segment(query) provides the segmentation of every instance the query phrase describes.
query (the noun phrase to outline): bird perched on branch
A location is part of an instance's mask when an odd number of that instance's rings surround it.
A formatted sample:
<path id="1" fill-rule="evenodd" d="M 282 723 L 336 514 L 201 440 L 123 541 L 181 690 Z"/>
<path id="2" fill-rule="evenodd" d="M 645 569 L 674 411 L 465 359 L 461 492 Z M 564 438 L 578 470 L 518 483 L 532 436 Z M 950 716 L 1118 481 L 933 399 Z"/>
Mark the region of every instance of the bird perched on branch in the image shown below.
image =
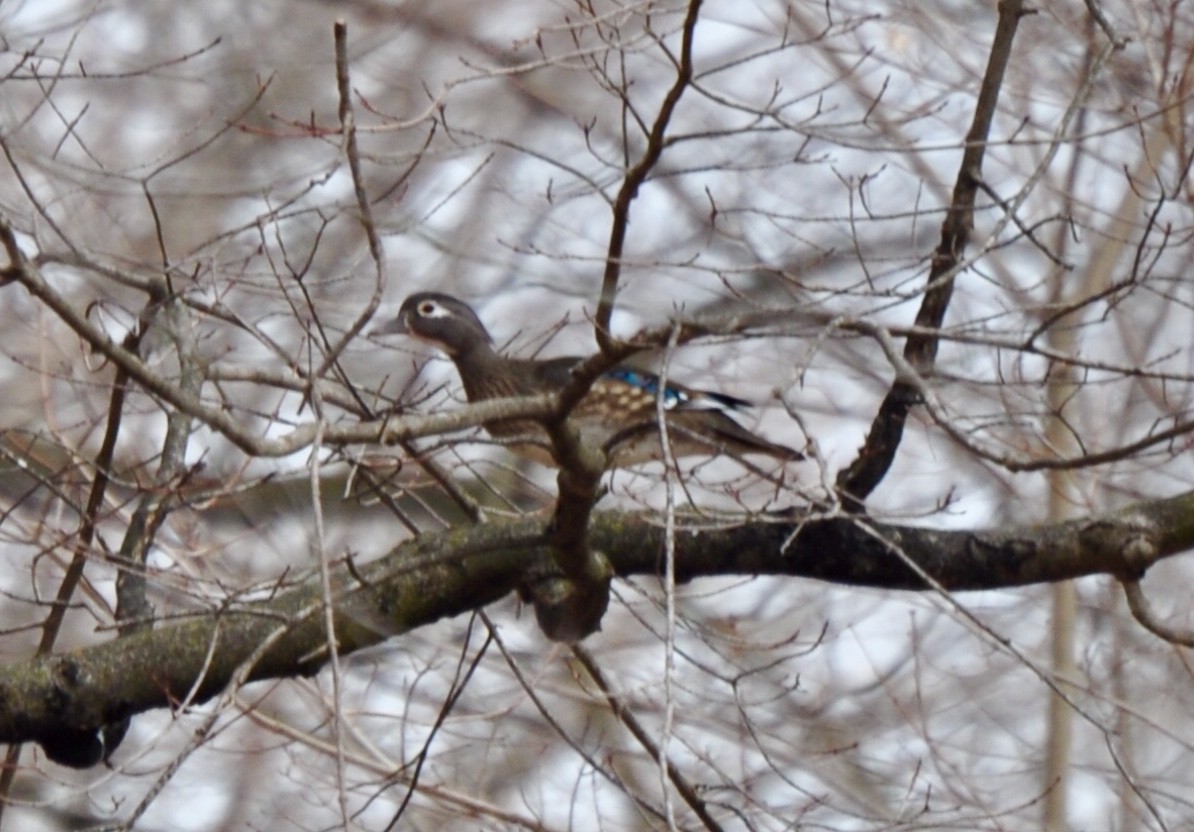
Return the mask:
<path id="1" fill-rule="evenodd" d="M 465 302 L 443 293 L 419 293 L 406 298 L 395 320 L 376 328 L 371 334 L 406 334 L 434 344 L 454 361 L 469 402 L 561 391 L 572 381 L 572 369 L 584 360 L 578 356 L 541 360 L 509 358 L 498 353 L 485 326 Z M 568 416 L 584 444 L 599 446 L 606 454 L 607 468 L 626 467 L 663 458 L 656 399 L 661 395 L 658 375 L 619 365 L 598 378 Z M 763 439 L 743 427 L 728 414 L 750 404 L 738 398 L 668 383 L 662 393 L 672 457 L 759 454 L 787 461 L 803 458 L 797 450 Z M 550 441 L 544 427 L 533 420 L 522 418 L 485 423 L 487 431 L 495 437 L 525 440 L 512 443 L 515 451 L 545 464 L 554 465 Z"/>

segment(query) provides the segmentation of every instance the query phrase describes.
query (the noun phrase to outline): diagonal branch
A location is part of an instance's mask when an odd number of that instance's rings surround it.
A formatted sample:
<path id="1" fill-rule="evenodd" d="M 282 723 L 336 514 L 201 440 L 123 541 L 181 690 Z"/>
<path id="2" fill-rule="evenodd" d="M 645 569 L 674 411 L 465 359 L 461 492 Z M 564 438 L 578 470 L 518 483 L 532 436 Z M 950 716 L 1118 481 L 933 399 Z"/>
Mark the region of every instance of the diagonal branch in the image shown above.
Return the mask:
<path id="1" fill-rule="evenodd" d="M 641 187 L 661 157 L 666 143 L 666 132 L 677 105 L 693 78 L 693 42 L 702 0 L 689 0 L 687 12 L 682 26 L 679 58 L 673 60 L 676 67 L 676 78 L 663 99 L 647 139 L 646 148 L 637 163 L 627 171 L 613 206 L 613 217 L 598 308 L 595 317 L 595 333 L 602 353 L 612 356 L 620 351 L 610 335 L 610 324 L 620 276 L 623 250 L 628 229 L 630 208 Z"/>
<path id="2" fill-rule="evenodd" d="M 920 373 L 926 373 L 934 364 L 939 342 L 933 331 L 942 325 L 951 297 L 955 278 L 964 265 L 963 255 L 971 235 L 975 201 L 982 175 L 982 165 L 1004 75 L 1012 53 L 1013 42 L 1020 18 L 1026 13 L 1020 0 L 1000 0 L 999 18 L 987 66 L 954 188 L 952 199 L 942 227 L 941 240 L 933 257 L 922 303 L 914 323 L 927 332 L 909 336 L 904 349 L 904 358 Z M 858 511 L 889 470 L 900 444 L 909 410 L 921 400 L 916 389 L 897 376 L 881 405 L 859 454 L 850 466 L 839 473 L 837 487 L 848 509 Z"/>

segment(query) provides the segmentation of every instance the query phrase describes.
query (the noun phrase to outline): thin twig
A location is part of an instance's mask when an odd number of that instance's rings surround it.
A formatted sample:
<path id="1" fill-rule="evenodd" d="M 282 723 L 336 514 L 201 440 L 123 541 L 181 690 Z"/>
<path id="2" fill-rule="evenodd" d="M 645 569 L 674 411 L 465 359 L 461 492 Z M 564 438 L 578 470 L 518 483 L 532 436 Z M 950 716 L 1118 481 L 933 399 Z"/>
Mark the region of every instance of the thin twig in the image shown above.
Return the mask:
<path id="1" fill-rule="evenodd" d="M 1160 620 L 1156 615 L 1143 590 L 1138 578 L 1121 578 L 1120 582 L 1133 617 L 1147 630 L 1160 638 L 1177 645 L 1194 648 L 1194 631 L 1174 627 Z"/>
<path id="2" fill-rule="evenodd" d="M 612 356 L 619 351 L 610 334 L 610 325 L 621 272 L 622 257 L 629 224 L 630 207 L 641 187 L 661 157 L 666 143 L 667 128 L 681 97 L 691 84 L 693 76 L 693 41 L 702 0 L 690 0 L 681 32 L 680 54 L 676 64 L 676 78 L 661 104 L 647 139 L 646 148 L 637 163 L 627 171 L 614 204 L 610 239 L 608 244 L 600 298 L 594 321 L 596 338 L 602 353 Z"/>
<path id="3" fill-rule="evenodd" d="M 653 759 L 661 759 L 662 750 L 613 690 L 590 653 L 583 646 L 573 645 L 572 650 L 575 657 L 594 681 L 605 697 L 613 714 L 630 732 Z M 670 761 L 663 757 L 667 776 L 672 785 L 707 829 L 720 831 L 722 827 L 712 816 L 705 804 L 698 795 L 696 789 Z"/>

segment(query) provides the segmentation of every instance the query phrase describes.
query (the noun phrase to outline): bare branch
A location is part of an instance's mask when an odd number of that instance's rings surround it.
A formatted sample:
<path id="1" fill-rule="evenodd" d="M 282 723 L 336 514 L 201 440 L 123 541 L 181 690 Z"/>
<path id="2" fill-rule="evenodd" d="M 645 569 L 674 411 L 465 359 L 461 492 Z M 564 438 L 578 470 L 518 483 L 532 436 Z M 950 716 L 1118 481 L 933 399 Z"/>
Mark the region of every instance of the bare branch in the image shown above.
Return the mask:
<path id="1" fill-rule="evenodd" d="M 1194 630 L 1187 630 L 1175 627 L 1162 621 L 1156 614 L 1148 600 L 1138 579 L 1121 579 L 1121 585 L 1133 616 L 1145 629 L 1162 639 L 1176 645 L 1187 647 L 1194 647 Z"/>
<path id="2" fill-rule="evenodd" d="M 1194 546 L 1194 491 L 1176 498 L 1134 505 L 1110 517 L 1077 519 L 1049 526 L 976 532 L 935 530 L 867 521 L 864 525 L 849 517 L 763 521 L 723 529 L 687 530 L 676 538 L 677 581 L 712 575 L 790 575 L 850 584 L 920 591 L 991 589 L 1098 574 L 1137 574 L 1149 564 Z M 321 580 L 317 577 L 273 599 L 229 607 L 185 622 L 138 633 L 78 652 L 37 658 L 0 668 L 0 702 L 13 704 L 0 710 L 0 742 L 38 741 L 54 745 L 129 714 L 166 705 L 189 689 L 198 702 L 219 693 L 250 657 L 257 656 L 244 680 L 311 673 L 327 661 Z M 424 536 L 398 546 L 390 555 L 359 570 L 340 569 L 331 579 L 337 590 L 335 630 L 341 656 L 439 619 L 490 604 L 531 578 L 551 574 L 556 562 L 541 523 L 523 521 L 485 524 L 468 531 Z M 605 512 L 594 516 L 591 532 L 593 548 L 605 552 L 618 576 L 657 574 L 664 531 L 647 517 Z M 223 646 L 217 655 L 208 650 L 214 638 Z"/>
<path id="3" fill-rule="evenodd" d="M 987 143 L 1006 69 L 1011 58 L 1013 41 L 1021 18 L 1026 12 L 1019 0 L 1002 0 L 999 4 L 999 17 L 971 126 L 968 131 L 951 201 L 926 283 L 923 300 L 915 320 L 916 326 L 932 330 L 941 327 L 953 290 L 954 280 L 964 264 L 963 256 L 972 232 L 976 197 Z M 836 486 L 850 505 L 858 509 L 887 473 L 898 449 L 909 409 L 920 401 L 914 389 L 897 379 L 880 406 L 864 444 L 853 464 L 839 472 Z M 904 346 L 904 358 L 922 374 L 933 366 L 939 342 L 932 336 L 911 336 Z"/>

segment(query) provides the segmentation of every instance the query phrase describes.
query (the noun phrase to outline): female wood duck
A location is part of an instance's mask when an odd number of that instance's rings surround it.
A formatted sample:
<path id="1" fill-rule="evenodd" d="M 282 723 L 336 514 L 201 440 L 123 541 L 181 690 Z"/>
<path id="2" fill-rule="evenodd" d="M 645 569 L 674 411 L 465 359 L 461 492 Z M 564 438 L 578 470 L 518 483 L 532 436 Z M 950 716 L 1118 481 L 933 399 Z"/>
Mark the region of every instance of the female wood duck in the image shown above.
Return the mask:
<path id="1" fill-rule="evenodd" d="M 541 360 L 508 358 L 496 352 L 487 329 L 468 305 L 451 295 L 431 292 L 414 294 L 404 301 L 396 319 L 374 330 L 372 334 L 407 334 L 434 344 L 454 361 L 469 402 L 562 390 L 571 381 L 571 369 L 584 359 L 576 356 Z M 607 468 L 626 467 L 663 458 L 657 419 L 658 376 L 620 365 L 598 379 L 569 415 L 583 442 L 599 444 L 607 455 Z M 726 414 L 750 404 L 743 400 L 719 393 L 705 392 L 669 383 L 663 393 L 672 456 L 762 454 L 786 461 L 803 458 L 798 451 L 754 435 Z M 526 439 L 512 444 L 515 451 L 550 466 L 554 464 L 546 431 L 534 420 L 520 419 L 488 423 L 485 428 L 493 437 Z"/>

